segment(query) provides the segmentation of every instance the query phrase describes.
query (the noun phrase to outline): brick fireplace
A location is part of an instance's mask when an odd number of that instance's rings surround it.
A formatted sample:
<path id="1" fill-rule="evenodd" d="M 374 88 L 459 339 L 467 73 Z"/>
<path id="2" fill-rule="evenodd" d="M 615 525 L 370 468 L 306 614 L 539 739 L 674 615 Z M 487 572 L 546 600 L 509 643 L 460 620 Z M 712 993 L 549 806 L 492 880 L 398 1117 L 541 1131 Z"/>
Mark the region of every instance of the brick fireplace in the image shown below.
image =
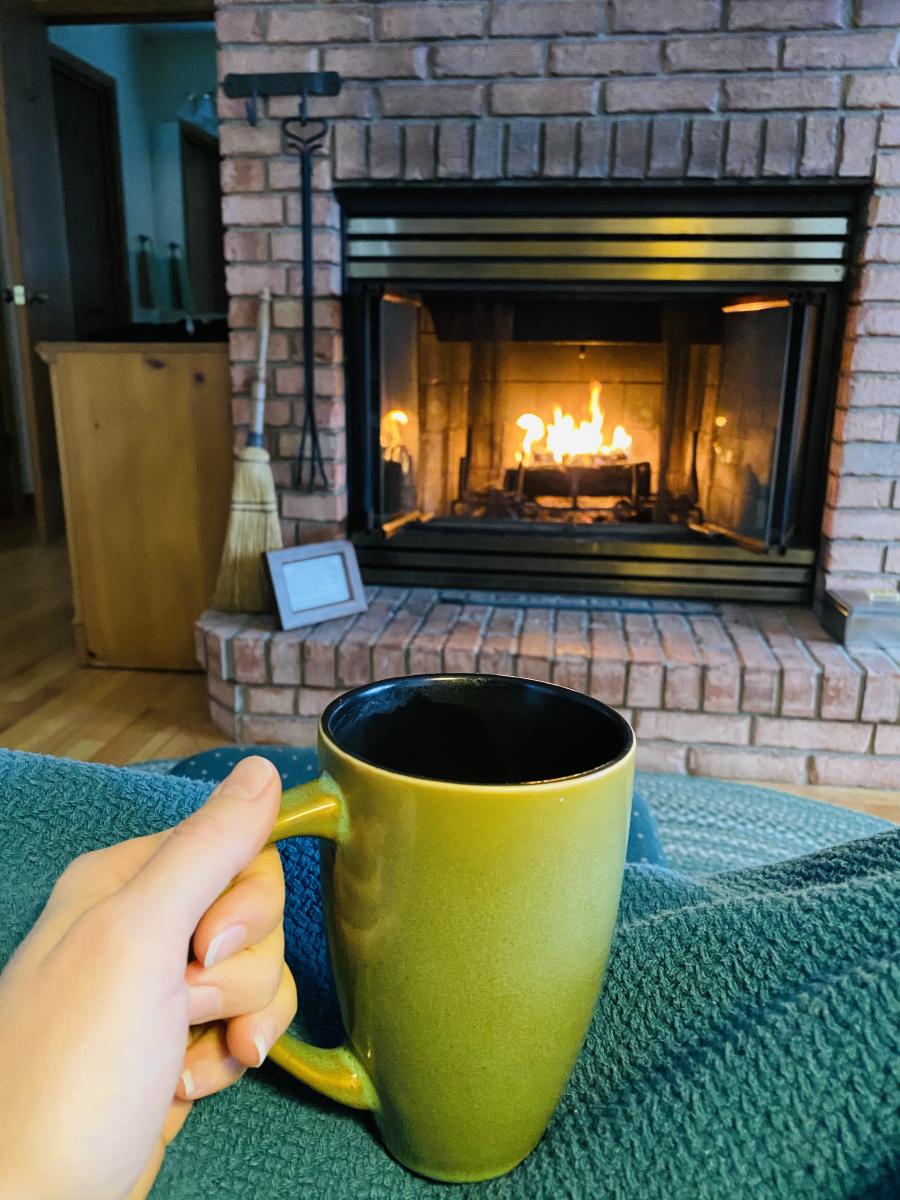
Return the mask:
<path id="1" fill-rule="evenodd" d="M 311 112 L 330 119 L 330 139 L 314 174 L 317 398 L 329 489 L 307 494 L 291 487 L 302 416 L 297 168 L 280 143 L 279 119 L 294 112 L 294 101 L 272 97 L 252 128 L 241 103 L 220 96 L 235 425 L 242 439 L 248 418 L 256 292 L 268 285 L 275 295 L 272 384 L 267 433 L 276 473 L 286 543 L 323 539 L 344 532 L 349 508 L 344 330 L 344 215 L 337 195 L 375 188 L 479 188 L 668 192 L 675 187 L 746 196 L 797 184 L 818 194 L 842 189 L 858 196 L 850 283 L 814 593 L 878 590 L 896 594 L 900 580 L 900 84 L 897 0 L 551 0 L 418 0 L 284 4 L 271 0 L 219 1 L 220 77 L 230 72 L 335 69 L 345 81 L 338 97 L 311 101 Z M 367 615 L 291 634 L 273 633 L 270 621 L 206 616 L 199 627 L 198 651 L 208 667 L 212 713 L 224 731 L 243 740 L 312 741 L 316 714 L 334 691 L 382 675 L 417 670 L 500 670 L 551 678 L 589 690 L 630 713 L 648 766 L 741 777 L 893 786 L 900 778 L 900 661 L 888 645 L 842 648 L 825 633 L 807 608 L 778 609 L 699 600 L 539 596 L 408 586 L 375 587 Z"/>

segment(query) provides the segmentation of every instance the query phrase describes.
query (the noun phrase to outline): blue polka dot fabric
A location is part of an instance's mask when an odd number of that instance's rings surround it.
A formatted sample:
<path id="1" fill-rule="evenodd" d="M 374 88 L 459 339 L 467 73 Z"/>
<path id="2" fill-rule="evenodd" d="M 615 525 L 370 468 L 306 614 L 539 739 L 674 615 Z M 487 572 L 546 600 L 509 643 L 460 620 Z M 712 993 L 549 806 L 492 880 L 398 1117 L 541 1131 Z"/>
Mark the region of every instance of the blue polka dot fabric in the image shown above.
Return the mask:
<path id="1" fill-rule="evenodd" d="M 170 768 L 169 774 L 215 783 L 221 781 L 239 761 L 248 756 L 259 755 L 269 760 L 279 772 L 284 789 L 296 786 L 315 778 L 318 772 L 316 753 L 313 748 L 302 748 L 248 745 L 223 747 L 202 752 L 182 760 Z"/>
<path id="2" fill-rule="evenodd" d="M 311 748 L 299 748 L 264 746 L 219 747 L 184 759 L 171 768 L 170 774 L 216 783 L 224 778 L 242 758 L 257 754 L 269 759 L 280 773 L 283 787 L 287 789 L 308 781 L 316 776 L 318 768 L 315 750 Z M 649 805 L 642 795 L 635 793 L 633 801 L 631 823 L 626 857 L 629 862 L 662 866 L 667 865 L 656 824 Z"/>
<path id="3" fill-rule="evenodd" d="M 649 803 L 642 793 L 635 791 L 633 798 L 631 821 L 626 856 L 628 862 L 666 867 L 667 862 L 657 826 Z"/>

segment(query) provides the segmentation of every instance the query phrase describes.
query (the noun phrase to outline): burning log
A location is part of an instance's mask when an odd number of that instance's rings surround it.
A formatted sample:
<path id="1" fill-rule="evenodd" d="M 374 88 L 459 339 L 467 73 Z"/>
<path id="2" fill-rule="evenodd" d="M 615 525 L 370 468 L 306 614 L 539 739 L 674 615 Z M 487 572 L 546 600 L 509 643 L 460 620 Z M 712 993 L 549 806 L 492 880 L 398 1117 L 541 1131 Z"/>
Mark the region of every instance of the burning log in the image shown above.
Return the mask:
<path id="1" fill-rule="evenodd" d="M 651 471 L 649 462 L 629 463 L 618 462 L 591 466 L 532 466 L 507 469 L 504 478 L 504 489 L 533 500 L 540 496 L 570 497 L 575 498 L 581 496 L 626 497 L 634 503 L 650 494 Z"/>

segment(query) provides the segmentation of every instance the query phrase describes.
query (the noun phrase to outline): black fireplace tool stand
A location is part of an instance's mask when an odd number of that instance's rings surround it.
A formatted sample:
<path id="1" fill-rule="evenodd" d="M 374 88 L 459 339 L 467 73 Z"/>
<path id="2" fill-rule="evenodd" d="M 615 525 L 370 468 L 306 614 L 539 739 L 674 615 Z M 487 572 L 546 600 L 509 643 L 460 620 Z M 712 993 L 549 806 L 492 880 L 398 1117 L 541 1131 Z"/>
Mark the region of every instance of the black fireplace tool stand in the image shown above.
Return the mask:
<path id="1" fill-rule="evenodd" d="M 313 158 L 322 148 L 328 129 L 327 121 L 308 117 L 308 99 L 314 96 L 335 96 L 340 90 L 342 80 L 337 72 L 310 72 L 304 73 L 231 74 L 225 78 L 224 91 L 228 98 L 245 98 L 247 118 L 252 127 L 258 123 L 258 97 L 294 95 L 298 102 L 298 115 L 281 120 L 282 139 L 286 152 L 297 156 L 299 162 L 302 233 L 302 292 L 304 395 L 304 414 L 295 470 L 295 487 L 312 492 L 319 485 L 327 489 L 328 483 L 320 444 L 315 404 L 313 238 L 312 187 Z"/>

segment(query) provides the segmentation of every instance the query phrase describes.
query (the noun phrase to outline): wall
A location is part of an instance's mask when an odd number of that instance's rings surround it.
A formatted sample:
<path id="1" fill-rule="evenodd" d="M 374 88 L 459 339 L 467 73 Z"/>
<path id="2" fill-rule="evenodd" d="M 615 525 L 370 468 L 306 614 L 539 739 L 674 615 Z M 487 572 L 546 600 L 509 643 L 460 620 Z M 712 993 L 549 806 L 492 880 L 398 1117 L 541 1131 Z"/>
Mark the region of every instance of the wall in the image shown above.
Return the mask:
<path id="1" fill-rule="evenodd" d="M 116 79 L 126 229 L 133 319 L 140 321 L 174 320 L 178 314 L 169 309 L 166 258 L 170 241 L 184 245 L 179 120 L 186 120 L 216 135 L 219 128 L 212 103 L 202 96 L 215 91 L 215 46 L 212 24 L 168 25 L 59 26 L 50 29 L 51 42 Z M 158 310 L 140 306 L 137 282 L 137 256 L 141 234 L 152 238 L 157 258 L 156 267 Z"/>
<path id="2" fill-rule="evenodd" d="M 257 293 L 266 285 L 275 292 L 274 388 L 267 418 L 287 542 L 333 534 L 347 513 L 340 295 L 340 221 L 332 186 L 379 181 L 477 181 L 746 184 L 794 180 L 873 183 L 868 232 L 861 242 L 840 382 L 824 522 L 823 584 L 896 588 L 900 580 L 900 99 L 897 0 L 589 0 L 403 0 L 380 3 L 285 3 L 278 0 L 221 0 L 216 17 L 220 80 L 228 71 L 337 69 L 347 81 L 339 97 L 314 103 L 314 112 L 335 118 L 329 147 L 316 172 L 317 402 L 328 456 L 329 490 L 308 496 L 291 489 L 291 459 L 298 446 L 302 373 L 298 363 L 299 222 L 295 162 L 284 155 L 277 120 L 293 110 L 292 102 L 274 98 L 257 129 L 243 121 L 243 106 L 220 96 L 234 376 L 236 425 L 247 422 Z"/>
<path id="3" fill-rule="evenodd" d="M 143 27 L 140 36 L 141 86 L 150 129 L 150 153 L 154 180 L 155 222 L 155 246 L 164 255 L 170 243 L 185 244 L 181 166 L 180 121 L 186 121 L 217 137 L 218 129 L 214 100 L 216 78 L 214 33 L 211 25 L 196 28 L 177 25 Z"/>

